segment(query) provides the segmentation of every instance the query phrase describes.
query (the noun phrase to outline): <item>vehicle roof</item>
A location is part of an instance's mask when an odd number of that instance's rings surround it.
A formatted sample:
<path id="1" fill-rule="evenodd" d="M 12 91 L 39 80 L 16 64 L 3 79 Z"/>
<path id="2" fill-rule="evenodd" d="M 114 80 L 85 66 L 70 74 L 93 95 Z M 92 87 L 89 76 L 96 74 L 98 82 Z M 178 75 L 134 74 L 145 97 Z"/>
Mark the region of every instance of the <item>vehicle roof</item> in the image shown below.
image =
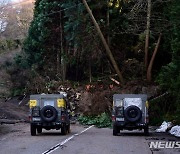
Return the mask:
<path id="1" fill-rule="evenodd" d="M 113 97 L 113 101 L 114 99 L 118 99 L 131 98 L 141 98 L 143 100 L 147 100 L 147 95 L 145 94 L 114 94 Z"/>
<path id="2" fill-rule="evenodd" d="M 60 94 L 33 94 L 35 95 L 30 95 L 30 99 L 39 99 L 46 98 L 44 99 L 49 98 L 64 98 L 64 95 Z"/>

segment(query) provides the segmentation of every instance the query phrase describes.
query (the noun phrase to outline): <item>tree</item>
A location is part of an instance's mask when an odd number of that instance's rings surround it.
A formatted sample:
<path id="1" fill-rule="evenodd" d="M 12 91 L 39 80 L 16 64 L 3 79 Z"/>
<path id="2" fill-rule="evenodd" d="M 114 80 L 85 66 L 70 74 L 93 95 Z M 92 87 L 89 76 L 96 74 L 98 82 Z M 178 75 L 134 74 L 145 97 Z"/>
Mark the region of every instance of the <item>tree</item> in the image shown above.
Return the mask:
<path id="1" fill-rule="evenodd" d="M 6 9 L 10 2 L 10 0 L 2 0 L 0 3 L 0 34 L 4 32 L 6 28 L 7 24 L 7 19 L 8 13 Z"/>
<path id="2" fill-rule="evenodd" d="M 160 34 L 155 48 L 151 59 L 147 70 L 147 81 L 150 82 L 152 81 L 152 69 L 155 58 L 156 55 L 160 44 L 162 34 Z"/>
<path id="3" fill-rule="evenodd" d="M 24 39 L 27 34 L 30 23 L 32 21 L 33 13 L 33 7 L 34 7 L 33 3 L 29 2 L 24 4 L 24 3 L 17 5 L 16 4 L 13 8 L 13 4 L 6 6 L 5 13 L 6 11 L 6 27 L 3 33 L 3 36 L 7 39 Z"/>
<path id="4" fill-rule="evenodd" d="M 103 35 L 101 30 L 100 29 L 99 24 L 98 26 L 97 22 L 94 17 L 91 10 L 90 9 L 86 1 L 87 0 L 83 0 L 83 2 L 85 6 L 86 7 L 88 12 L 90 15 L 90 16 L 92 19 L 97 31 L 98 32 L 101 39 L 108 55 L 112 63 L 115 70 L 118 75 L 119 78 L 122 83 L 123 84 L 124 84 L 124 80 L 117 64 L 108 45 Z"/>
<path id="5" fill-rule="evenodd" d="M 168 14 L 171 25 L 169 33 L 170 41 L 169 41 L 171 45 L 170 51 L 172 54 L 172 58 L 170 63 L 162 67 L 161 72 L 160 72 L 158 77 L 158 81 L 162 89 L 162 90 L 170 92 L 169 93 L 169 97 L 170 99 L 169 106 L 173 107 L 172 108 L 172 112 L 174 113 L 174 117 L 172 118 L 177 118 L 177 123 L 179 123 L 180 122 L 178 117 L 180 116 L 180 95 L 179 91 L 180 83 L 180 53 L 179 55 L 180 47 L 180 28 L 179 30 L 180 22 L 179 18 L 180 14 L 180 2 L 179 0 L 175 0 L 170 3 L 171 4 L 167 7 L 168 11 L 166 13 Z"/>
<path id="6" fill-rule="evenodd" d="M 30 26 L 28 37 L 26 39 L 24 43 L 24 51 L 26 54 L 26 63 L 30 66 L 28 67 L 33 67 L 34 64 L 41 75 L 41 73 L 45 76 L 46 76 L 51 79 L 56 78 L 57 72 L 57 67 L 56 69 L 57 64 L 53 63 L 57 61 L 57 52 L 59 52 L 60 48 L 60 35 L 61 31 L 60 26 L 60 12 L 61 6 L 59 1 L 57 0 L 53 1 L 53 2 L 49 0 L 37 0 L 35 3 L 34 18 Z"/>

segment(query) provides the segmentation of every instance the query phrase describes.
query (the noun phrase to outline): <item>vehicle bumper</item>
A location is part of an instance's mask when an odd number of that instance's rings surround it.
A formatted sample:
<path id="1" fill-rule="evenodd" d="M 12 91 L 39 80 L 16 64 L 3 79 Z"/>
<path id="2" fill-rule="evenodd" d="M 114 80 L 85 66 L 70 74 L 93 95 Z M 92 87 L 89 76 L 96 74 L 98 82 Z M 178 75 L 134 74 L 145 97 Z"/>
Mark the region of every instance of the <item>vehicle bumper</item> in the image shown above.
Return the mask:
<path id="1" fill-rule="evenodd" d="M 31 125 L 35 125 L 33 126 L 44 128 L 48 130 L 51 129 L 57 129 L 57 130 L 61 128 L 66 124 L 62 122 L 52 122 L 48 123 L 42 122 L 31 122 Z"/>
<path id="2" fill-rule="evenodd" d="M 123 122 L 117 121 L 112 124 L 120 128 L 121 129 L 131 129 L 129 130 L 136 129 L 142 129 L 149 126 L 148 125 L 147 123 L 133 123 Z"/>

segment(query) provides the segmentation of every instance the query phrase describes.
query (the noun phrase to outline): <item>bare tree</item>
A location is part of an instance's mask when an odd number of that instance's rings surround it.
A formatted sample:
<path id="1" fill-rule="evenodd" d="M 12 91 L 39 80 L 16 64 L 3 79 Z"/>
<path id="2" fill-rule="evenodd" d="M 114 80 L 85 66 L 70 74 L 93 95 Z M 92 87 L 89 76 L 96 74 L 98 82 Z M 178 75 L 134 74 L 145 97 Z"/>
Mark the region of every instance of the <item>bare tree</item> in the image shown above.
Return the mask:
<path id="1" fill-rule="evenodd" d="M 1 23 L 3 30 L 0 31 L 3 32 L 2 35 L 5 38 L 18 39 L 22 39 L 26 36 L 31 22 L 33 17 L 33 9 L 34 5 L 30 0 L 29 3 L 18 3 L 18 5 L 8 3 L 8 5 L 5 5 L 3 8 L 3 20 L 0 18 L 2 22 Z M 7 4 L 6 2 L 5 4 Z"/>
<path id="2" fill-rule="evenodd" d="M 31 22 L 33 18 L 33 7 L 34 7 L 33 3 L 30 3 L 26 4 L 22 4 L 20 7 L 16 16 L 17 23 L 20 30 L 21 34 L 23 37 L 26 36 Z"/>
<path id="3" fill-rule="evenodd" d="M 1 0 L 0 3 L 0 34 L 4 32 L 6 28 L 7 24 L 7 18 L 8 14 L 6 10 L 7 6 L 10 4 L 10 0 Z"/>

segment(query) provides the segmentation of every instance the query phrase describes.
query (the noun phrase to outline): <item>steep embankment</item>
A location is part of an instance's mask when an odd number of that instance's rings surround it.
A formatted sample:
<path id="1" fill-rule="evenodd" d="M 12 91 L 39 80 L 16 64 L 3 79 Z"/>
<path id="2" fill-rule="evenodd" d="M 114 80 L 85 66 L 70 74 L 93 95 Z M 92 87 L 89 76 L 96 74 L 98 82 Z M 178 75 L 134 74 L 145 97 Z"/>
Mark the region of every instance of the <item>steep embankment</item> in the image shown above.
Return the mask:
<path id="1" fill-rule="evenodd" d="M 10 99 L 10 93 L 11 93 L 10 89 L 11 85 L 10 76 L 6 71 L 7 66 L 13 61 L 13 59 L 17 53 L 21 50 L 17 49 L 16 50 L 4 52 L 1 54 L 0 55 L 0 119 L 6 119 L 27 120 L 28 116 L 27 112 L 28 110 L 27 105 L 23 104 L 24 103 L 18 104 L 21 102 L 20 97 L 15 97 L 17 98 Z M 6 100 L 9 99 L 8 101 Z"/>
<path id="2" fill-rule="evenodd" d="M 9 97 L 10 92 L 10 88 L 11 84 L 10 77 L 8 73 L 6 71 L 7 66 L 12 62 L 14 57 L 15 57 L 16 54 L 20 52 L 20 49 L 18 49 L 11 51 L 7 51 L 0 54 L 0 98 L 5 97 L 5 99 L 8 95 Z"/>

